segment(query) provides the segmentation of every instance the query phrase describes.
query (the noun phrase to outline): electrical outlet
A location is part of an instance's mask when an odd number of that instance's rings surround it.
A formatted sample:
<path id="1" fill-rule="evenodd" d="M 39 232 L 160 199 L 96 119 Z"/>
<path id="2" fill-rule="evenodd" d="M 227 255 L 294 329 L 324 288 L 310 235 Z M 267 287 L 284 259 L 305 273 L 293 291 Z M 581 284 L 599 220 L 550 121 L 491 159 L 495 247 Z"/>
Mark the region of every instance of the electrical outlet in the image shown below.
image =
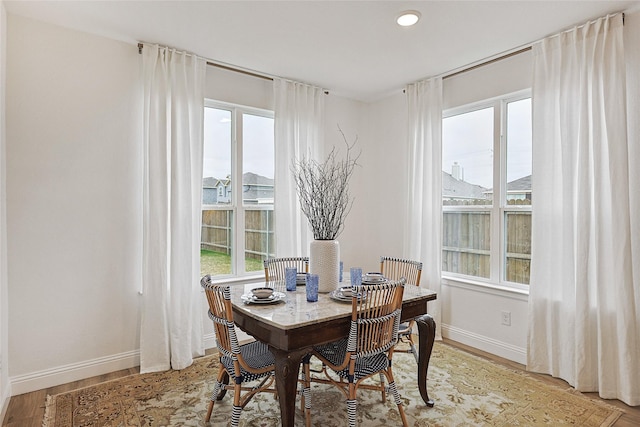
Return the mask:
<path id="1" fill-rule="evenodd" d="M 502 325 L 509 326 L 511 325 L 511 313 L 507 311 L 503 311 L 501 312 L 502 320 Z"/>

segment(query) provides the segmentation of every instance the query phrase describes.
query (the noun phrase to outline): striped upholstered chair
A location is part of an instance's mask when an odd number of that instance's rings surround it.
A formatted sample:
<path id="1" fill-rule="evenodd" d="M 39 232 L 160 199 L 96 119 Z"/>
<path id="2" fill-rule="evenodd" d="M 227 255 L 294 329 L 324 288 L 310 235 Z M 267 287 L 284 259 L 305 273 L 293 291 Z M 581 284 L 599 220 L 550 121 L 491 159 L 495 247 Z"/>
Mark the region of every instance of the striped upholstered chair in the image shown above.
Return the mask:
<path id="1" fill-rule="evenodd" d="M 404 277 L 406 286 L 420 286 L 421 273 L 423 265 L 422 262 L 382 256 L 380 260 L 380 271 L 387 280 L 398 280 Z M 399 332 L 399 340 L 409 345 L 409 349 L 404 348 L 396 348 L 396 352 L 403 352 L 412 353 L 417 363 L 418 359 L 418 354 L 413 339 L 414 319 L 401 324 Z"/>
<path id="2" fill-rule="evenodd" d="M 397 281 L 389 281 L 378 284 L 364 284 L 355 286 L 352 298 L 352 315 L 349 336 L 335 342 L 315 347 L 312 354 L 323 363 L 324 378 L 311 378 L 312 382 L 330 383 L 336 386 L 346 395 L 349 426 L 355 427 L 357 402 L 356 395 L 358 388 L 381 390 L 383 403 L 386 399 L 384 382 L 380 385 L 362 381 L 376 374 L 383 373 L 394 396 L 404 427 L 408 425 L 400 396 L 394 381 L 392 369 L 392 359 L 394 348 L 398 340 L 398 335 L 404 286 L 404 279 Z M 358 296 L 365 295 L 364 299 Z"/>
<path id="3" fill-rule="evenodd" d="M 267 392 L 276 393 L 274 385 L 275 378 L 274 369 L 275 359 L 265 343 L 254 341 L 243 345 L 239 345 L 234 322 L 229 285 L 211 283 L 211 277 L 207 275 L 201 279 L 201 286 L 204 288 L 209 307 L 208 313 L 214 325 L 217 346 L 220 356 L 220 367 L 209 405 L 205 421 L 209 422 L 215 402 L 223 397 L 227 390 L 233 390 L 233 408 L 231 416 L 231 426 L 237 427 L 242 409 L 257 392 Z M 225 378 L 230 378 L 229 384 L 225 384 Z M 253 384 L 249 387 L 245 383 L 257 383 Z"/>

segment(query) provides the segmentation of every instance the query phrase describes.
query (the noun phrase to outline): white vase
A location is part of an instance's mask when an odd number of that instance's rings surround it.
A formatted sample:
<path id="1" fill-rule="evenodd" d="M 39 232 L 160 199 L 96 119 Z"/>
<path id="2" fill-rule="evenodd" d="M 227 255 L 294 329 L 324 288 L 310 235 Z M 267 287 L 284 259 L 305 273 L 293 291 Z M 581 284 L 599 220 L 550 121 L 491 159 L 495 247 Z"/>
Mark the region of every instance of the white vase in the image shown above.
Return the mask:
<path id="1" fill-rule="evenodd" d="M 310 242 L 310 273 L 319 275 L 318 292 L 323 293 L 331 292 L 339 287 L 339 269 L 340 253 L 339 242 L 336 240 L 314 240 Z"/>

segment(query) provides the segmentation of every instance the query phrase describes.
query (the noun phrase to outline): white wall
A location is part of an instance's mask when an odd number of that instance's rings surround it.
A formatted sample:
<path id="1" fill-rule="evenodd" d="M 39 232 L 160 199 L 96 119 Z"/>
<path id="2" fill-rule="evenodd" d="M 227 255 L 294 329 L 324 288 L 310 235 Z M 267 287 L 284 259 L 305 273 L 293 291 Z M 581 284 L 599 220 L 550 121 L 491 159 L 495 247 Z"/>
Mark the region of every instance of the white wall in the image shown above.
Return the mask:
<path id="1" fill-rule="evenodd" d="M 344 132 L 347 142 L 352 145 L 357 138 L 354 148 L 354 154 L 361 153 L 358 161 L 359 165 L 355 168 L 349 187 L 350 194 L 355 197 L 351 210 L 346 218 L 344 231 L 336 238 L 340 243 L 340 257 L 344 264 L 344 268 L 347 272 L 351 266 L 365 266 L 366 252 L 370 249 L 367 245 L 366 235 L 370 229 L 371 215 L 366 212 L 367 201 L 363 195 L 370 184 L 369 179 L 370 171 L 376 169 L 372 164 L 370 152 L 373 144 L 370 135 L 370 131 L 364 121 L 364 103 L 329 94 L 325 101 L 326 112 L 325 117 L 325 150 L 329 150 L 333 147 L 339 150 L 340 156 L 346 152 L 346 148 L 338 127 Z"/>
<path id="2" fill-rule="evenodd" d="M 9 383 L 8 364 L 8 302 L 6 233 L 7 235 L 6 218 L 6 162 L 5 109 L 6 65 L 6 42 L 7 26 L 4 0 L 0 0 L 0 419 L 4 419 L 4 415 L 9 402 L 9 397 L 11 393 L 11 388 Z"/>
<path id="3" fill-rule="evenodd" d="M 360 130 L 358 146 L 363 150 L 359 162 L 361 166 L 357 169 L 350 186 L 355 199 L 352 211 L 347 219 L 344 233 L 339 237 L 345 268 L 352 266 L 360 266 L 365 271 L 379 271 L 379 256 L 399 256 L 402 252 L 402 223 L 404 219 L 405 205 L 403 201 L 405 193 L 407 149 L 406 138 L 406 109 L 404 96 L 400 90 L 397 94 L 378 102 L 359 105 L 360 113 Z"/>
<path id="4" fill-rule="evenodd" d="M 9 14 L 8 19 L 6 118 L 8 260 L 9 300 L 9 370 L 14 394 L 136 365 L 138 361 L 139 290 L 141 277 L 141 109 L 138 103 L 139 73 L 137 49 L 131 45 L 69 30 Z"/>

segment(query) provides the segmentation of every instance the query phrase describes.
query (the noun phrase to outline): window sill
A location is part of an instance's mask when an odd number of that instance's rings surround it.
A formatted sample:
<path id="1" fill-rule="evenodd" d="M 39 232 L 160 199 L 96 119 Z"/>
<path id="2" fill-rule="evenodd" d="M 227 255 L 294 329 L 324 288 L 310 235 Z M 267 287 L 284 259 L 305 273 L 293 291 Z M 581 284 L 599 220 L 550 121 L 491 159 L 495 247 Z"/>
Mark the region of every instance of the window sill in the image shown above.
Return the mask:
<path id="1" fill-rule="evenodd" d="M 523 301 L 528 301 L 529 291 L 528 289 L 523 289 L 487 282 L 452 276 L 442 276 L 442 285 L 453 287 L 489 294 L 515 299 Z"/>
<path id="2" fill-rule="evenodd" d="M 258 274 L 254 274 L 243 276 L 233 276 L 213 277 L 213 283 L 216 284 L 222 283 L 231 284 L 243 284 L 254 283 L 258 282 L 263 281 L 265 277 L 263 271 Z"/>

